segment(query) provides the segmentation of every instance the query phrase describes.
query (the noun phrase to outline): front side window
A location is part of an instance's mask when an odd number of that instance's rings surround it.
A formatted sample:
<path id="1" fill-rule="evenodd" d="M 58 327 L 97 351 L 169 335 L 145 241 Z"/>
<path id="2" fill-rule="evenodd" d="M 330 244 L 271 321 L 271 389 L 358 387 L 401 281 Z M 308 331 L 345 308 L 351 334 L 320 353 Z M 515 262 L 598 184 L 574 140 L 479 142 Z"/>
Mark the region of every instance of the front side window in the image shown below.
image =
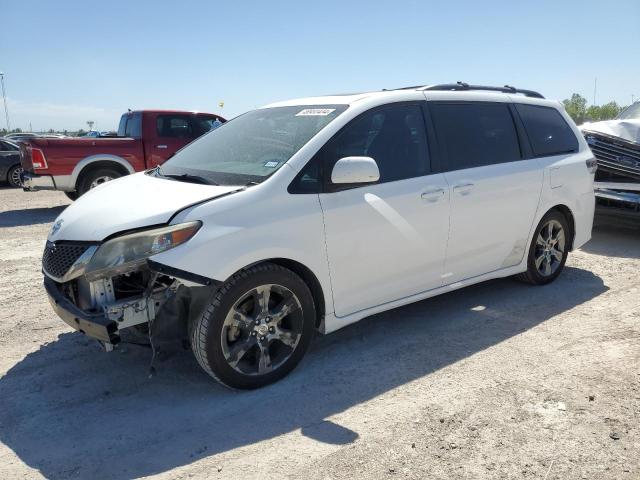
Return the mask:
<path id="1" fill-rule="evenodd" d="M 514 122 L 508 105 L 501 103 L 478 102 L 470 103 L 446 103 L 432 102 L 429 107 L 434 123 L 439 143 L 442 148 L 445 161 L 444 170 L 449 171 L 471 168 L 520 160 L 521 154 L 519 142 Z"/>
<path id="2" fill-rule="evenodd" d="M 194 130 L 197 137 L 212 130 L 220 126 L 224 123 L 220 118 L 213 116 L 205 116 L 200 115 L 193 117 Z"/>
<path id="3" fill-rule="evenodd" d="M 156 123 L 158 137 L 173 138 L 190 138 L 194 137 L 193 129 L 188 115 L 158 115 Z"/>
<path id="4" fill-rule="evenodd" d="M 563 117 L 555 108 L 533 105 L 517 104 L 516 108 L 522 120 L 533 151 L 536 156 L 548 156 L 574 152 L 578 152 L 578 142 L 574 133 Z"/>
<path id="5" fill-rule="evenodd" d="M 320 131 L 347 109 L 347 105 L 302 105 L 267 108 L 251 111 L 227 122 L 196 140 L 180 151 L 162 166 L 162 174 L 175 176 L 185 174 L 198 176 L 212 183 L 223 185 L 243 185 L 264 180 L 278 170 L 299 150 Z"/>
<path id="6" fill-rule="evenodd" d="M 364 156 L 373 158 L 377 163 L 380 173 L 380 183 L 388 182 L 427 175 L 429 171 L 429 163 L 424 118 L 420 105 L 412 104 L 395 104 L 374 109 L 361 115 L 353 120 L 328 142 L 321 154 L 324 161 L 326 172 L 330 172 L 339 159 L 350 156 Z"/>

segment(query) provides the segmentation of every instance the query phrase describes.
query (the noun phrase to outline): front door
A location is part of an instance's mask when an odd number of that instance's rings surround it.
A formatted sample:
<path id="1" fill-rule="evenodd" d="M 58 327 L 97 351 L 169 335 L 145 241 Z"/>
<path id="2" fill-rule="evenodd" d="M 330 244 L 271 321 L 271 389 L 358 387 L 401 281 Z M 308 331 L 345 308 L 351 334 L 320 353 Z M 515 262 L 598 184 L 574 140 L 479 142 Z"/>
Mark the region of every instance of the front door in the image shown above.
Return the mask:
<path id="1" fill-rule="evenodd" d="M 336 316 L 343 316 L 440 286 L 448 232 L 449 197 L 447 184 L 442 174 L 431 174 L 422 105 L 402 103 L 378 107 L 359 116 L 342 129 L 318 154 L 328 178 L 335 161 L 346 156 L 369 156 L 377 162 L 380 172 L 379 183 L 335 191 L 338 187 L 325 182 L 328 192 L 319 195 L 324 217 L 326 242 Z"/>

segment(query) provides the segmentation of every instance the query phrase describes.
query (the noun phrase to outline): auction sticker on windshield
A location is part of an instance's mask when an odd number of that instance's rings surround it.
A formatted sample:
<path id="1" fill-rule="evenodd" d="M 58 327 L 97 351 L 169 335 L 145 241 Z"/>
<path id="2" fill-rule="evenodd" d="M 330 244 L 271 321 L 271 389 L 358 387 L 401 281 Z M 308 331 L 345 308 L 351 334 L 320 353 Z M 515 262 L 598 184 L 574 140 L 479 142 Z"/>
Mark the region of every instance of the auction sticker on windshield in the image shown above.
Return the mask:
<path id="1" fill-rule="evenodd" d="M 326 116 L 335 111 L 335 109 L 318 108 L 316 109 L 311 108 L 309 109 L 304 109 L 295 115 L 298 116 Z"/>

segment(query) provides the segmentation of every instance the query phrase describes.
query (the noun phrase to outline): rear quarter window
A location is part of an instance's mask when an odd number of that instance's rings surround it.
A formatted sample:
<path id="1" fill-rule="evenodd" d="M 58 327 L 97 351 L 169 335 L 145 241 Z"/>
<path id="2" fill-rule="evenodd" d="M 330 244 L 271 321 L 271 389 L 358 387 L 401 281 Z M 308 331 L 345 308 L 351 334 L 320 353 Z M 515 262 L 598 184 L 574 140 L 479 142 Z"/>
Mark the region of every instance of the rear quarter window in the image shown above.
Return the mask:
<path id="1" fill-rule="evenodd" d="M 566 153 L 577 152 L 579 146 L 575 134 L 562 115 L 554 108 L 535 105 L 516 104 L 516 108 L 521 118 L 535 156 L 551 156 Z"/>

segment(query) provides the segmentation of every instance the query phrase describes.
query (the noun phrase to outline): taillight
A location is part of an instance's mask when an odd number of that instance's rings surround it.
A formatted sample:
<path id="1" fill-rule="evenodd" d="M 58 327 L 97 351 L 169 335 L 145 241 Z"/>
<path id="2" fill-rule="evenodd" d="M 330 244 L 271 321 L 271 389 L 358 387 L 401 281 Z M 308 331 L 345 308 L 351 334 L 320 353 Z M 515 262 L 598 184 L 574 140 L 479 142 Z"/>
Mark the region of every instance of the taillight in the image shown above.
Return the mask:
<path id="1" fill-rule="evenodd" d="M 33 168 L 34 170 L 43 169 L 47 169 L 48 167 L 45 156 L 42 150 L 35 148 L 31 148 L 31 156 Z"/>
<path id="2" fill-rule="evenodd" d="M 590 173 L 594 175 L 597 170 L 597 162 L 596 158 L 593 157 L 586 160 L 586 165 L 589 172 Z"/>

